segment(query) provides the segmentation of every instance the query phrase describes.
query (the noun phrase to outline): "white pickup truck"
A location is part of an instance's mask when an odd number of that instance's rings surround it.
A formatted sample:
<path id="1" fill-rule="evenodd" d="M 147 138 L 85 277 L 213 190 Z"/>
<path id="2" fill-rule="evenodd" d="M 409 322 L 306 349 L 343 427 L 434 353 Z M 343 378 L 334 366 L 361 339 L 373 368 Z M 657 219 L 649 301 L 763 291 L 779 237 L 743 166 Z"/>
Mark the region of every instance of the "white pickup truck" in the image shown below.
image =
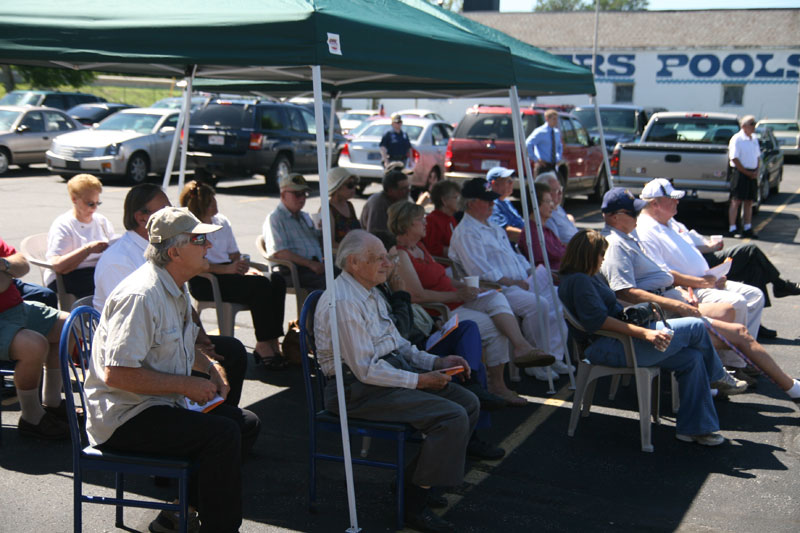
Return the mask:
<path id="1" fill-rule="evenodd" d="M 727 152 L 729 139 L 740 129 L 736 115 L 717 113 L 660 112 L 652 116 L 638 142 L 616 144 L 610 162 L 613 186 L 627 188 L 637 195 L 648 181 L 659 177 L 673 180 L 675 188 L 687 191 L 685 201 L 702 201 L 722 205 L 728 202 L 730 197 L 730 181 Z M 765 187 L 759 187 L 759 191 L 766 187 L 768 195 L 769 181 L 767 177 Z"/>

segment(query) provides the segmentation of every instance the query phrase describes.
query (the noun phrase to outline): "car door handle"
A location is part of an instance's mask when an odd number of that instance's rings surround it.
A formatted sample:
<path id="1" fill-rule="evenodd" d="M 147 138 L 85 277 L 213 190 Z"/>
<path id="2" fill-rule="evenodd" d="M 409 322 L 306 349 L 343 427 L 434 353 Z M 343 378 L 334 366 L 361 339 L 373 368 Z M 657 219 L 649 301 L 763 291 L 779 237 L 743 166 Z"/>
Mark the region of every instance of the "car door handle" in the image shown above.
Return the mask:
<path id="1" fill-rule="evenodd" d="M 667 154 L 665 157 L 665 161 L 668 162 L 673 163 L 677 163 L 681 161 L 681 156 L 676 154 Z"/>

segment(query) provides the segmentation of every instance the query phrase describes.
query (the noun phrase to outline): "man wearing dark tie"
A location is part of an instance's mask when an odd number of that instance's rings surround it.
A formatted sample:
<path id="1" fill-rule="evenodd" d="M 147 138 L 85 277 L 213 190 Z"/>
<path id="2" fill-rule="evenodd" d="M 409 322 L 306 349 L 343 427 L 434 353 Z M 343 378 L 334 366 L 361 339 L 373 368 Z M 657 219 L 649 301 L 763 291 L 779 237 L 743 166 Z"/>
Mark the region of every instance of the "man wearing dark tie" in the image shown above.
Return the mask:
<path id="1" fill-rule="evenodd" d="M 549 171 L 557 172 L 557 167 L 563 156 L 563 148 L 559 129 L 557 128 L 558 124 L 558 112 L 552 109 L 548 109 L 544 114 L 545 120 L 545 124 L 535 129 L 528 138 L 526 142 L 528 154 L 534 165 L 536 175 Z"/>

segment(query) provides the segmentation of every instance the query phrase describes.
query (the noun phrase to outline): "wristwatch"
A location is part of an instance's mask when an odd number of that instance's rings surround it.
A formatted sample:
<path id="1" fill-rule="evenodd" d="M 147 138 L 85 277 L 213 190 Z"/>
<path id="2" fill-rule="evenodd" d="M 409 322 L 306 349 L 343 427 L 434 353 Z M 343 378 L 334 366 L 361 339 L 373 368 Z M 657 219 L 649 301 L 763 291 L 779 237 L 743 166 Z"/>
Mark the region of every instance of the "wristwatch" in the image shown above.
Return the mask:
<path id="1" fill-rule="evenodd" d="M 5 272 L 9 272 L 11 267 L 10 268 L 10 264 L 8 260 L 4 258 L 0 258 L 0 264 L 4 265 L 3 266 L 3 271 Z"/>

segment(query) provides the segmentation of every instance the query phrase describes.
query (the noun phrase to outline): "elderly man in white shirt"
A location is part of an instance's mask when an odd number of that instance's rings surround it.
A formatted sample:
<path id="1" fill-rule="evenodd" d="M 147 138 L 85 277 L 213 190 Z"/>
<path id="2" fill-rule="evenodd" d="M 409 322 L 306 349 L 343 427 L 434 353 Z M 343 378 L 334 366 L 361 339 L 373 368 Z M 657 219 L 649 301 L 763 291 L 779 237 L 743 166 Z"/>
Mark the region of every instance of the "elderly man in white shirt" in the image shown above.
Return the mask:
<path id="1" fill-rule="evenodd" d="M 477 397 L 465 388 L 450 384 L 451 376 L 439 370 L 462 365 L 466 376 L 470 375 L 469 364 L 457 355 L 439 357 L 419 350 L 400 335 L 391 318 L 383 297 L 375 287 L 386 280 L 392 264 L 381 241 L 364 230 L 352 230 L 340 243 L 335 263 L 343 270 L 336 280 L 336 314 L 342 358 L 347 411 L 350 416 L 370 420 L 408 423 L 426 435 L 406 492 L 406 520 L 412 527 L 425 531 L 452 531 L 454 526 L 433 513 L 426 504 L 430 486 L 457 486 L 462 482 L 468 441 L 477 423 L 480 407 Z M 325 391 L 325 408 L 338 413 L 331 331 L 332 323 L 329 307 L 330 291 L 325 291 L 316 308 L 314 330 L 320 368 L 329 379 Z"/>
<path id="2" fill-rule="evenodd" d="M 468 181 L 462 189 L 462 197 L 466 202 L 465 214 L 453 233 L 448 254 L 450 259 L 459 264 L 468 275 L 477 276 L 483 280 L 499 283 L 515 315 L 522 318 L 522 332 L 526 339 L 534 345 L 544 349 L 556 359 L 552 369 L 559 373 L 566 373 L 568 369 L 564 359 L 564 352 L 559 321 L 564 319 L 556 317 L 556 306 L 549 305 L 544 297 L 538 296 L 529 290 L 528 279 L 531 273 L 531 265 L 524 257 L 513 250 L 505 231 L 488 221 L 493 209 L 494 201 L 498 196 L 484 178 L 475 178 Z M 538 327 L 539 311 L 547 313 L 544 322 L 550 333 L 550 343 L 547 347 L 545 335 Z M 547 381 L 548 370 L 537 368 L 525 368 L 526 373 Z"/>
<path id="3" fill-rule="evenodd" d="M 556 207 L 551 214 L 550 218 L 545 222 L 545 226 L 552 230 L 563 244 L 567 244 L 572 237 L 579 231 L 575 224 L 575 218 L 571 215 L 567 214 L 562 204 L 563 189 L 557 175 L 553 172 L 545 172 L 536 177 L 535 183 L 543 183 L 550 186 L 551 196 Z"/>
<path id="4" fill-rule="evenodd" d="M 729 213 L 729 237 L 743 237 L 756 239 L 757 235 L 752 231 L 752 206 L 757 197 L 760 151 L 758 139 L 755 135 L 756 118 L 752 115 L 747 115 L 740 120 L 741 129 L 730 138 L 728 149 L 728 154 L 731 177 L 731 197 Z M 736 220 L 741 204 L 742 210 L 743 231 L 739 234 L 736 224 Z"/>

